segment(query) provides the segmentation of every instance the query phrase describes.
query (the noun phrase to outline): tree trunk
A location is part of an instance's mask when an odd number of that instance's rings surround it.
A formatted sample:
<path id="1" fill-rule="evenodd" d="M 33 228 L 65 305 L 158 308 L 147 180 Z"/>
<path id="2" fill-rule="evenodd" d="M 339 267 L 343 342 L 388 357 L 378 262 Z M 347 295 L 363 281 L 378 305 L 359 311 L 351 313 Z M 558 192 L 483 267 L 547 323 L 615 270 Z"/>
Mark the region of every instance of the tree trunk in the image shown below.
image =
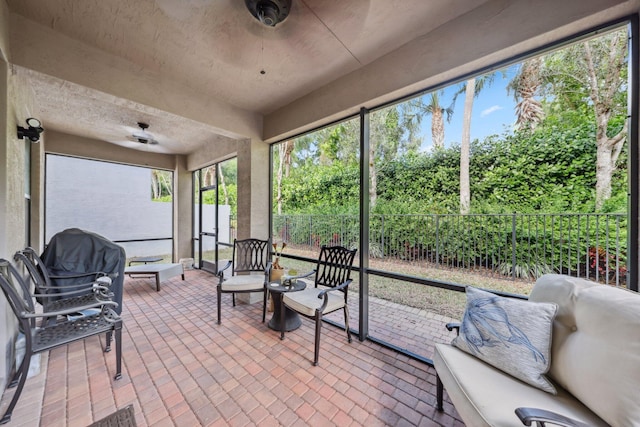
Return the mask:
<path id="1" fill-rule="evenodd" d="M 626 138 L 628 126 L 628 121 L 626 121 L 621 131 L 613 137 L 608 137 L 607 130 L 612 111 L 616 92 L 621 84 L 621 71 L 624 64 L 624 53 L 626 49 L 626 44 L 620 34 L 612 38 L 609 52 L 609 56 L 606 67 L 598 67 L 605 69 L 604 84 L 599 85 L 598 78 L 598 71 L 596 67 L 589 42 L 584 43 L 585 60 L 590 87 L 590 97 L 593 104 L 596 120 L 596 138 L 597 148 L 596 171 L 596 210 L 600 210 L 606 200 L 611 197 L 611 188 L 612 176 L 615 171 L 618 158 Z"/>
<path id="2" fill-rule="evenodd" d="M 159 198 L 159 188 L 158 190 L 159 184 L 157 175 L 158 171 L 156 170 L 152 170 L 151 173 L 152 196 L 154 200 Z"/>
<path id="3" fill-rule="evenodd" d="M 444 137 L 445 139 L 444 130 L 443 113 L 442 108 L 438 107 L 433 109 L 432 114 L 432 135 L 433 145 L 435 149 L 442 149 L 444 146 Z"/>
<path id="4" fill-rule="evenodd" d="M 225 205 L 229 205 L 229 200 L 228 193 L 223 173 L 222 172 L 222 168 L 216 168 L 218 169 L 219 181 L 221 190 L 222 188 L 224 203 Z"/>
<path id="5" fill-rule="evenodd" d="M 463 128 L 461 136 L 460 178 L 460 214 L 468 214 L 470 211 L 470 181 L 469 177 L 470 157 L 470 132 L 472 111 L 475 94 L 475 88 L 476 80 L 473 78 L 466 82 L 463 122 Z"/>
<path id="6" fill-rule="evenodd" d="M 161 198 L 164 194 L 162 189 L 165 188 L 169 196 L 173 196 L 173 187 L 171 179 L 171 175 L 170 172 L 169 172 L 164 171 L 159 173 L 160 181 L 159 191 Z"/>
<path id="7" fill-rule="evenodd" d="M 370 141 L 369 154 L 369 166 L 370 186 L 369 190 L 370 204 L 370 209 L 374 208 L 377 202 L 377 178 L 375 162 L 375 145 L 372 137 Z"/>
<path id="8" fill-rule="evenodd" d="M 283 143 L 278 145 L 278 155 L 279 159 L 276 180 L 276 188 L 277 194 L 276 198 L 277 208 L 277 214 L 280 215 L 282 214 L 282 182 L 284 166 L 287 146 L 287 143 Z"/>
<path id="9" fill-rule="evenodd" d="M 213 185 L 215 181 L 212 169 L 215 171 L 215 166 L 209 166 L 204 170 L 203 181 L 203 187 L 209 187 Z"/>
<path id="10" fill-rule="evenodd" d="M 294 142 L 290 140 L 289 140 L 285 142 L 286 149 L 285 147 L 285 177 L 289 177 L 290 175 L 290 169 L 292 161 L 292 156 L 291 156 L 294 149 Z"/>

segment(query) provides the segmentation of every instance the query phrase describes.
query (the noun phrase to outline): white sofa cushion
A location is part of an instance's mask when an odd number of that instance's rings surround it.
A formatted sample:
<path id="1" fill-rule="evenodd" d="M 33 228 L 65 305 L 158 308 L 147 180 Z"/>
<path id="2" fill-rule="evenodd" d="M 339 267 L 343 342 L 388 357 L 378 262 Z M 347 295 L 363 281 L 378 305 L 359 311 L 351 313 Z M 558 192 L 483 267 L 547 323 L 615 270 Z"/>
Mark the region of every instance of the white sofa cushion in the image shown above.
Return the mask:
<path id="1" fill-rule="evenodd" d="M 637 293 L 562 275 L 546 275 L 538 279 L 530 297 L 531 301 L 553 301 L 559 303 L 559 312 L 554 327 L 551 377 L 611 425 L 618 426 L 640 425 L 640 405 L 637 400 L 640 395 L 640 297 Z"/>
<path id="2" fill-rule="evenodd" d="M 517 407 L 533 407 L 552 411 L 584 422 L 593 427 L 607 426 L 607 424 L 563 389 L 558 388 L 556 396 L 524 383 L 507 374 L 456 348 L 445 344 L 436 344 L 433 361 L 439 376 L 445 385 L 450 399 L 467 426 L 472 427 L 511 427 L 522 425 L 514 412 Z"/>
<path id="3" fill-rule="evenodd" d="M 452 341 L 453 345 L 471 354 L 527 383 L 550 393 L 556 393 L 555 387 L 545 376 L 551 366 L 551 339 L 553 322 L 557 309 L 556 303 L 539 303 L 503 297 L 471 287 L 467 287 L 467 303 L 459 335 Z"/>

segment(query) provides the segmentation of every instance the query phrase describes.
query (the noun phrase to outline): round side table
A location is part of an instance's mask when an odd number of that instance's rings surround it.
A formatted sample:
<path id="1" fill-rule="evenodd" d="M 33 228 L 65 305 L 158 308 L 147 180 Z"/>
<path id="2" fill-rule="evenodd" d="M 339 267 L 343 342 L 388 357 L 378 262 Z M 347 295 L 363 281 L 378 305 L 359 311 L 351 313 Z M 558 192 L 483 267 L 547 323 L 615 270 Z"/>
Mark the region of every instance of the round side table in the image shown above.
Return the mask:
<path id="1" fill-rule="evenodd" d="M 278 282 L 273 282 L 268 285 L 269 292 L 272 294 L 274 308 L 273 315 L 267 326 L 275 331 L 281 331 L 281 325 L 280 321 L 281 315 L 281 310 L 284 308 L 285 312 L 285 331 L 291 331 L 300 327 L 302 322 L 298 313 L 286 307 L 281 306 L 281 294 L 288 292 L 293 292 L 302 290 L 306 288 L 306 283 L 300 280 L 296 280 L 291 286 L 284 286 Z"/>

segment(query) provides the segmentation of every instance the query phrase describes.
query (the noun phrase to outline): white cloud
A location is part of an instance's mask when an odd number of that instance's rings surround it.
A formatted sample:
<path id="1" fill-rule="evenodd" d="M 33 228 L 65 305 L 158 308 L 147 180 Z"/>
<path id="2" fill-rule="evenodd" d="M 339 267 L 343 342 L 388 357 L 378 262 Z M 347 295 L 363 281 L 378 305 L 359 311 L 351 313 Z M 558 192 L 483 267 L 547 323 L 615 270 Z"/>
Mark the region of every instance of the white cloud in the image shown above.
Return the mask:
<path id="1" fill-rule="evenodd" d="M 494 105 L 486 109 L 481 112 L 481 117 L 485 117 L 496 111 L 503 109 L 504 108 L 498 105 Z"/>

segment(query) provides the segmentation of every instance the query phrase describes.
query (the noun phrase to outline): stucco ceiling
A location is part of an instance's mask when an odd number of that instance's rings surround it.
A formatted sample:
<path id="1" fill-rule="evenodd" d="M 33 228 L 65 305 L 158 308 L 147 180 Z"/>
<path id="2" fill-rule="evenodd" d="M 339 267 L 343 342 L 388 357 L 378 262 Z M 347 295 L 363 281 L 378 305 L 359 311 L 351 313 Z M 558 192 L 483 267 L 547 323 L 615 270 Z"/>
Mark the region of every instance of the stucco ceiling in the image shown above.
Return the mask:
<path id="1" fill-rule="evenodd" d="M 33 89 L 37 103 L 34 109 L 47 128 L 136 148 L 167 153 L 186 154 L 209 142 L 246 136 L 220 126 L 213 126 L 178 112 L 184 100 L 175 100 L 178 106 L 171 112 L 126 96 L 102 91 L 91 85 L 91 72 L 97 79 L 105 78 L 94 70 L 116 69 L 113 64 L 123 60 L 142 77 L 130 85 L 134 88 L 166 82 L 230 108 L 260 117 L 273 112 L 345 75 L 355 71 L 482 4 L 482 0 L 294 0 L 289 17 L 274 28 L 264 26 L 252 17 L 241 0 L 7 0 L 12 20 L 12 39 L 18 39 L 32 28 L 51 39 L 60 40 L 61 48 L 100 52 L 95 65 L 86 69 L 69 69 L 57 75 L 49 70 L 63 68 L 44 66 L 39 70 L 24 52 L 12 52 L 17 61 L 15 69 Z M 151 126 L 148 130 L 160 141 L 157 146 L 143 147 L 126 139 L 135 129 L 136 121 L 147 121 Z M 131 80 L 130 75 L 122 75 L 122 81 Z M 155 76 L 153 80 L 144 80 L 147 75 Z M 119 75 L 110 75 L 116 82 Z M 52 55 L 47 61 L 57 61 Z M 174 100 L 162 100 L 168 105 Z"/>

